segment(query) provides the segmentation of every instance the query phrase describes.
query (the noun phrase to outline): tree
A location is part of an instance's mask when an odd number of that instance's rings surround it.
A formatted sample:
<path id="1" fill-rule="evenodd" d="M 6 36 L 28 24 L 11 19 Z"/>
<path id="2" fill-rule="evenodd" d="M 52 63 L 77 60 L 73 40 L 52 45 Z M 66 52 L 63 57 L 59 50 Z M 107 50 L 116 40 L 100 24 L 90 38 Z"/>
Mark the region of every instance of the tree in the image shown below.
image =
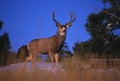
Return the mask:
<path id="1" fill-rule="evenodd" d="M 0 31 L 2 28 L 3 22 L 1 20 L 0 23 Z"/>
<path id="2" fill-rule="evenodd" d="M 6 63 L 7 58 L 9 51 L 9 50 L 11 47 L 8 33 L 5 32 L 4 34 L 0 35 L 0 65 L 5 65 Z M 0 31 L 3 25 L 2 21 L 0 21 Z"/>
<path id="3" fill-rule="evenodd" d="M 75 43 L 75 47 L 73 49 L 75 52 L 77 49 L 79 53 L 85 52 L 89 53 L 89 52 L 98 54 L 98 56 L 104 55 L 107 56 L 111 55 L 112 56 L 117 57 L 115 56 L 120 57 L 120 36 L 119 34 L 115 34 L 116 29 L 117 30 L 120 30 L 120 1 L 118 0 L 102 0 L 102 1 L 104 5 L 109 4 L 111 5 L 107 6 L 103 6 L 105 7 L 97 13 L 91 13 L 88 17 L 87 22 L 85 26 L 87 31 L 88 31 L 91 36 L 91 39 L 85 42 L 79 43 Z M 88 48 L 90 49 L 85 49 Z M 82 51 L 80 51 L 81 49 Z M 76 45 L 77 44 L 79 45 Z"/>
<path id="4" fill-rule="evenodd" d="M 11 47 L 10 44 L 8 33 L 5 32 L 4 34 L 0 36 L 0 51 L 3 52 L 7 52 L 10 48 Z"/>

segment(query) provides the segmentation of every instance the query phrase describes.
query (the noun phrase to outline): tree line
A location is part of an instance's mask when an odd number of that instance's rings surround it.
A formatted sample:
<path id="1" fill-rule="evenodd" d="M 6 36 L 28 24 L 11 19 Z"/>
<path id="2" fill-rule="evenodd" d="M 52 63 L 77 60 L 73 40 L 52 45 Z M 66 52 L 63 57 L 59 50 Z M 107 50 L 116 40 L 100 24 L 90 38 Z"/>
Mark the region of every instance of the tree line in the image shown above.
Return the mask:
<path id="1" fill-rule="evenodd" d="M 11 47 L 9 36 L 10 35 L 6 32 L 5 32 L 1 35 L 0 36 L 0 66 L 4 66 L 5 65 L 8 63 L 7 60 L 9 56 L 10 52 L 9 50 Z M 0 30 L 2 30 L 3 24 L 2 20 L 1 22 L 0 20 Z"/>
<path id="2" fill-rule="evenodd" d="M 88 31 L 91 37 L 90 39 L 84 42 L 76 42 L 74 48 L 73 46 L 74 53 L 80 55 L 82 57 L 86 56 L 90 56 L 103 57 L 103 56 L 107 58 L 120 58 L 120 33 L 116 34 L 116 31 L 120 32 L 120 1 L 118 0 L 101 0 L 104 5 L 104 8 L 101 10 L 100 11 L 96 8 L 95 7 L 96 12 L 94 13 L 92 13 L 88 16 L 87 21 L 85 25 L 86 30 Z M 106 6 L 108 4 L 111 6 Z"/>

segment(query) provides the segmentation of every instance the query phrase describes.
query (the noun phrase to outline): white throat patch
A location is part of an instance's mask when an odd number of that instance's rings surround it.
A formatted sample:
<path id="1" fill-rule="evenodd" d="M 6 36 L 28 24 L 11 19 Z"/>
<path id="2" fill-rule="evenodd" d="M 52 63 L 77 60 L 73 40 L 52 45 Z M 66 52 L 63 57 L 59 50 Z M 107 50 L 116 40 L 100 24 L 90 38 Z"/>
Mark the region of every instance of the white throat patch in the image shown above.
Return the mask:
<path id="1" fill-rule="evenodd" d="M 62 36 L 65 36 L 65 32 L 60 32 L 61 37 Z"/>

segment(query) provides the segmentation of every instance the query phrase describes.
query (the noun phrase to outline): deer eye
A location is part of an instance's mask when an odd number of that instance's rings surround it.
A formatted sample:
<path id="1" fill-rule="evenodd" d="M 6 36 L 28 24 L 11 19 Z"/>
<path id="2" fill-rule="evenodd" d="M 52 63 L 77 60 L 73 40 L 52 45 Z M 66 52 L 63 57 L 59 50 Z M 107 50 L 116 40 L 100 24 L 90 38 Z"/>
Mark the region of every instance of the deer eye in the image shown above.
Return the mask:
<path id="1" fill-rule="evenodd" d="M 66 30 L 66 27 L 65 26 L 60 29 Z"/>
<path id="2" fill-rule="evenodd" d="M 68 27 L 64 26 L 65 29 L 68 29 L 66 28 Z"/>
<path id="3" fill-rule="evenodd" d="M 66 29 L 67 29 L 66 25 L 65 28 Z"/>
<path id="4" fill-rule="evenodd" d="M 67 27 L 65 26 L 61 27 L 67 29 Z"/>

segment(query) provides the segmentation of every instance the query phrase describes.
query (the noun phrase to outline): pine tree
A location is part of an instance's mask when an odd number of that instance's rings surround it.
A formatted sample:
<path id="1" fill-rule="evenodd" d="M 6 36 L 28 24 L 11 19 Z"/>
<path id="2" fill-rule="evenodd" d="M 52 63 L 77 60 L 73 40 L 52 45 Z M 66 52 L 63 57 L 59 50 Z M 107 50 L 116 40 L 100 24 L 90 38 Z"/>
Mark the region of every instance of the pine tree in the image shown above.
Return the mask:
<path id="1" fill-rule="evenodd" d="M 86 52 L 91 53 L 97 53 L 100 57 L 101 55 L 115 57 L 120 57 L 120 34 L 115 34 L 116 30 L 120 31 L 120 1 L 118 0 L 101 0 L 103 3 L 104 4 L 104 8 L 103 9 L 99 11 L 100 10 L 96 9 L 98 11 L 94 13 L 92 13 L 88 16 L 86 26 L 85 24 L 86 29 L 89 33 L 91 35 L 91 39 L 83 43 L 84 42 L 80 43 L 76 43 L 79 45 L 75 45 L 78 47 L 73 47 L 75 48 L 73 49 L 77 51 L 78 49 L 83 50 Z M 79 51 L 77 52 L 81 53 L 83 52 Z M 109 6 L 106 5 L 109 4 Z M 88 49 L 85 48 L 90 48 Z"/>
<path id="2" fill-rule="evenodd" d="M 9 50 L 11 47 L 8 33 L 5 32 L 4 34 L 0 35 L 0 65 L 5 65 L 9 51 Z M 1 22 L 0 20 L 0 30 L 2 28 L 3 24 L 2 20 Z"/>

